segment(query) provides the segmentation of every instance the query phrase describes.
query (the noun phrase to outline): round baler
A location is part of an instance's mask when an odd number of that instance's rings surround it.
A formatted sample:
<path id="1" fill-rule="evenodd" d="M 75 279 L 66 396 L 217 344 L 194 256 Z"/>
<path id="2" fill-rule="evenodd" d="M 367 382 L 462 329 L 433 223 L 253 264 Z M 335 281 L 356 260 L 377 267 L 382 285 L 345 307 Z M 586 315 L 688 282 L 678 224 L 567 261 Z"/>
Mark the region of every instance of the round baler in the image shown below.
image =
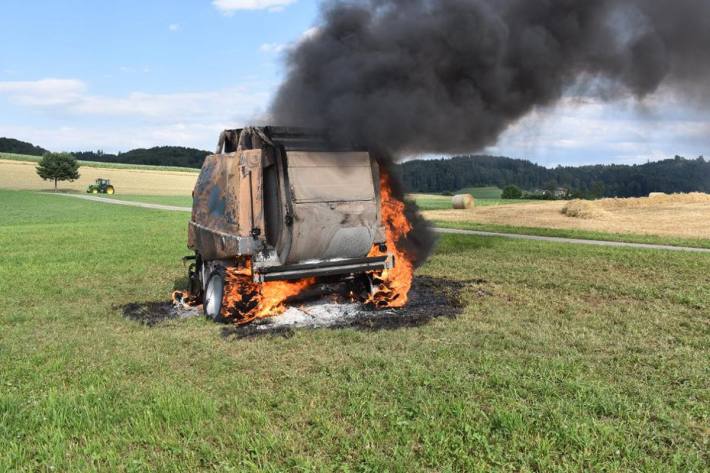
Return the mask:
<path id="1" fill-rule="evenodd" d="M 394 266 L 394 258 L 387 251 L 380 210 L 379 166 L 365 149 L 335 147 L 320 134 L 300 129 L 277 127 L 254 127 L 224 131 L 220 136 L 217 152 L 206 158 L 194 189 L 192 215 L 188 230 L 188 247 L 195 252 L 189 272 L 191 294 L 202 301 L 206 316 L 222 321 L 222 302 L 226 284 L 225 273 L 234 268 L 247 272 L 255 284 L 281 280 L 296 280 L 314 277 L 327 282 L 339 281 L 363 283 L 373 274 Z"/>

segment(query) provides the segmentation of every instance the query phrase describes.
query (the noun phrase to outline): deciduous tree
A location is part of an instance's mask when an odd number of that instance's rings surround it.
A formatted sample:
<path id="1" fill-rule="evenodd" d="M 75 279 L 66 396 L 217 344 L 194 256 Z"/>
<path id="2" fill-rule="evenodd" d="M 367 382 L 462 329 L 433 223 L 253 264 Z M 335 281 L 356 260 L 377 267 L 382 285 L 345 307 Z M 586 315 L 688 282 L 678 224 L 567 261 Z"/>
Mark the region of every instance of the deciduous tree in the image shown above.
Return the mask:
<path id="1" fill-rule="evenodd" d="M 79 179 L 80 175 L 78 171 L 79 165 L 76 159 L 70 153 L 46 153 L 39 162 L 36 168 L 37 173 L 43 180 L 54 180 L 54 189 L 56 192 L 58 181 L 72 181 Z"/>

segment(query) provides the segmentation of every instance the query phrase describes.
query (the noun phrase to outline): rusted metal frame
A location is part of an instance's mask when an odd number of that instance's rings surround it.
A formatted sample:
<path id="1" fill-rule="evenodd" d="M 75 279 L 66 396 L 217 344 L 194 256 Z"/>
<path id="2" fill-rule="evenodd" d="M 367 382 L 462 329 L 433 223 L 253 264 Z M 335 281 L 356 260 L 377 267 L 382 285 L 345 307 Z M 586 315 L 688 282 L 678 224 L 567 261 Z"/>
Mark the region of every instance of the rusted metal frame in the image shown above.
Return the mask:
<path id="1" fill-rule="evenodd" d="M 328 276 L 361 273 L 371 271 L 379 271 L 392 268 L 394 264 L 392 256 L 385 256 L 383 257 L 378 257 L 311 264 L 285 266 L 270 268 L 263 268 L 253 273 L 254 280 L 257 282 L 265 282 L 279 280 L 292 280 L 301 279 L 309 277 Z"/>
<path id="2" fill-rule="evenodd" d="M 190 220 L 189 224 L 197 229 L 197 230 L 211 234 L 225 240 L 233 240 L 237 242 L 237 246 L 241 254 L 245 255 L 249 255 L 253 254 L 254 250 L 253 240 L 251 238 L 234 235 L 210 228 Z"/>

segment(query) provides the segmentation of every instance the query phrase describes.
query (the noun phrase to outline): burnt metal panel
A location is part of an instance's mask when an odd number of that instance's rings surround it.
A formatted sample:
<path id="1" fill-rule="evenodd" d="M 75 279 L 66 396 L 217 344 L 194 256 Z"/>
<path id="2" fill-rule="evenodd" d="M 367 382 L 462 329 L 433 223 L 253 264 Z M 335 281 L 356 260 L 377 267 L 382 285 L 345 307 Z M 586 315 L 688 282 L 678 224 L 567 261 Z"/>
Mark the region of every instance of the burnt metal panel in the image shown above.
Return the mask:
<path id="1" fill-rule="evenodd" d="M 361 151 L 367 148 L 358 144 L 337 142 L 330 140 L 326 132 L 316 129 L 292 127 L 266 126 L 240 129 L 225 130 L 223 133 L 225 138 L 220 140 L 217 147 L 224 152 L 236 151 L 235 138 L 239 142 L 243 130 L 247 130 L 253 134 L 257 133 L 267 138 L 271 145 L 281 147 L 287 151 Z"/>
<path id="2" fill-rule="evenodd" d="M 375 199 L 375 192 L 369 154 L 362 152 L 325 153 L 321 152 L 300 152 L 294 151 L 288 153 L 289 178 L 294 202 L 300 203 L 317 202 L 331 202 L 370 201 Z"/>
<path id="3" fill-rule="evenodd" d="M 194 222 L 190 222 L 188 231 L 195 248 L 197 249 L 204 260 L 226 259 L 244 255 L 251 255 L 256 251 L 254 239 L 250 237 L 246 238 L 214 230 L 213 228 L 208 228 Z"/>
<path id="4" fill-rule="evenodd" d="M 316 264 L 307 264 L 283 266 L 266 268 L 258 270 L 254 273 L 254 281 L 261 282 L 280 280 L 295 280 L 310 277 L 356 274 L 372 271 L 377 271 L 392 268 L 394 264 L 392 256 L 388 256 L 332 261 L 328 261 Z"/>
<path id="5" fill-rule="evenodd" d="M 257 238 L 265 235 L 264 228 L 263 193 L 263 153 L 261 149 L 236 152 L 239 156 L 239 201 L 243 204 L 239 208 L 239 235 L 245 237 L 251 236 Z"/>

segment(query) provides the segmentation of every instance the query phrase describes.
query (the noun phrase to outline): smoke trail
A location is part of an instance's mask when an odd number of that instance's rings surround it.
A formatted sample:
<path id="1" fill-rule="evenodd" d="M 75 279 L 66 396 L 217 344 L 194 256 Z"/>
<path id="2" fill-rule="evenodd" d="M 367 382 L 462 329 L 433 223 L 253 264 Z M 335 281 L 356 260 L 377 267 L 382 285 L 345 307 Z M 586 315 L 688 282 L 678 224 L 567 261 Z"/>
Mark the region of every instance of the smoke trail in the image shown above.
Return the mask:
<path id="1" fill-rule="evenodd" d="M 537 107 L 555 104 L 571 86 L 595 83 L 597 92 L 612 96 L 627 92 L 641 99 L 663 86 L 704 99 L 710 98 L 710 63 L 706 47 L 710 44 L 710 2 L 706 0 L 373 0 L 334 1 L 325 2 L 317 32 L 304 40 L 288 55 L 288 73 L 271 108 L 274 119 L 281 122 L 328 129 L 334 138 L 366 144 L 394 154 L 409 152 L 464 152 L 477 150 L 493 143 L 507 127 Z"/>

